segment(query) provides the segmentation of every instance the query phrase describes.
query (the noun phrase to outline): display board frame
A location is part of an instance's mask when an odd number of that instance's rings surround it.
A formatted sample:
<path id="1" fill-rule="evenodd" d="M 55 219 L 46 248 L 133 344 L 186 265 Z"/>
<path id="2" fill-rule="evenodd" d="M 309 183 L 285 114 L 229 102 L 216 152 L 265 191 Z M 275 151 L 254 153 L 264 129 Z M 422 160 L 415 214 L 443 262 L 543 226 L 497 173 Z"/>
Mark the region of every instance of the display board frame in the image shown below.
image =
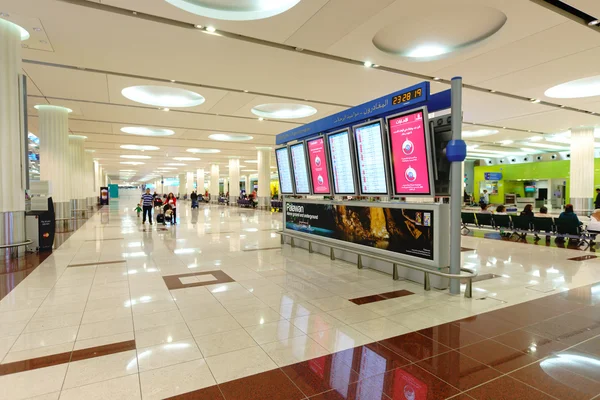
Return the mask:
<path id="1" fill-rule="evenodd" d="M 327 139 L 326 135 L 318 135 L 304 140 L 305 144 L 305 148 L 307 156 L 307 161 L 309 169 L 309 177 L 312 188 L 313 195 L 324 196 L 332 195 L 334 192 L 332 177 L 332 168 L 330 156 L 328 152 Z M 317 193 L 314 184 L 312 177 L 312 164 L 310 158 L 311 156 L 309 146 L 309 142 L 320 139 L 324 140 L 323 141 L 323 148 L 325 156 L 326 168 L 329 186 L 329 193 Z"/>
<path id="2" fill-rule="evenodd" d="M 289 157 L 291 168 L 295 195 L 313 195 L 312 185 L 312 181 L 310 173 L 307 150 L 305 141 L 299 141 L 295 143 L 288 144 L 289 152 Z M 296 172 L 294 169 L 294 163 L 292 151 L 292 148 L 297 146 L 302 146 L 302 150 L 304 154 L 304 166 L 307 176 L 308 188 L 308 192 L 299 192 L 296 182 Z"/>
<path id="3" fill-rule="evenodd" d="M 388 150 L 386 142 L 387 140 L 386 125 L 383 118 L 378 118 L 359 124 L 352 126 L 352 138 L 354 146 L 354 156 L 356 163 L 356 175 L 357 189 L 361 196 L 373 197 L 380 196 L 389 196 L 392 191 L 389 169 L 388 155 L 386 154 Z M 365 193 L 362 188 L 359 154 L 357 139 L 356 134 L 357 130 L 362 127 L 372 125 L 378 123 L 380 126 L 380 133 L 382 144 L 383 165 L 384 169 L 383 173 L 385 178 L 387 192 Z"/>
<path id="4" fill-rule="evenodd" d="M 433 155 L 432 148 L 432 141 L 428 114 L 428 110 L 426 106 L 422 106 L 417 108 L 390 115 L 385 118 L 385 124 L 387 132 L 386 139 L 389 164 L 389 175 L 392 186 L 392 195 L 395 197 L 424 197 L 435 196 L 435 168 L 432 159 Z M 393 153 L 391 137 L 392 131 L 389 123 L 394 119 L 404 116 L 413 114 L 422 112 L 424 137 L 426 147 L 425 151 L 427 167 L 428 184 L 428 193 L 424 193 L 398 192 L 396 185 L 397 183 L 395 178 Z"/>
<path id="5" fill-rule="evenodd" d="M 344 129 L 338 130 L 325 134 L 326 142 L 326 147 L 328 155 L 330 162 L 330 170 L 332 191 L 334 195 L 345 196 L 356 196 L 359 192 L 357 178 L 357 169 L 355 156 L 353 134 L 350 128 L 346 128 Z M 330 137 L 337 135 L 342 134 L 347 133 L 347 138 L 349 149 L 350 162 L 352 171 L 352 175 L 354 186 L 354 192 L 337 192 L 335 186 L 335 182 L 333 166 L 333 160 L 331 152 L 331 148 Z"/>
<path id="6" fill-rule="evenodd" d="M 291 163 L 291 156 L 289 146 L 280 146 L 275 149 L 275 155 L 277 167 L 278 175 L 279 187 L 279 191 L 281 195 L 295 195 L 295 183 L 294 172 Z M 290 172 L 290 176 L 292 188 L 292 192 L 290 193 L 283 191 L 283 186 L 281 181 L 282 175 L 280 172 L 279 158 L 277 157 L 278 151 L 282 150 L 286 149 L 288 156 L 288 167 Z"/>

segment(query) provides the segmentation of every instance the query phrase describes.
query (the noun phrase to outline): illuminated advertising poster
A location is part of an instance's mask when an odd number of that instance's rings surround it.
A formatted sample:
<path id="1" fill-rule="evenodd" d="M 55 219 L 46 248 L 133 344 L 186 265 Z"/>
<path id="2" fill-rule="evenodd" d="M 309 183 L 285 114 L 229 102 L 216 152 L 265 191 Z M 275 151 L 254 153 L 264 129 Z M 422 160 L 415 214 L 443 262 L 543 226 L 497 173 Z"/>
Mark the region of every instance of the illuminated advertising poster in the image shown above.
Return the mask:
<path id="1" fill-rule="evenodd" d="M 390 141 L 390 155 L 393 173 L 394 191 L 396 195 L 431 195 L 427 139 L 423 110 L 416 112 L 390 118 L 388 122 Z"/>
<path id="2" fill-rule="evenodd" d="M 293 169 L 296 187 L 296 194 L 310 194 L 310 184 L 308 175 L 306 157 L 304 147 L 304 143 L 301 143 L 290 146 L 292 160 L 292 167 Z"/>
<path id="3" fill-rule="evenodd" d="M 362 195 L 383 195 L 388 194 L 388 189 L 386 176 L 385 161 L 381 121 L 367 124 L 355 128 L 355 141 L 358 160 L 358 170 L 360 187 Z"/>
<path id="4" fill-rule="evenodd" d="M 286 229 L 379 249 L 385 250 L 426 260 L 434 260 L 434 212 L 430 210 L 421 210 L 385 207 L 367 206 L 352 206 L 332 204 L 304 203 L 297 203 L 287 202 L 285 218 Z"/>
<path id="5" fill-rule="evenodd" d="M 325 142 L 323 136 L 315 139 L 309 140 L 306 142 L 307 144 L 311 176 L 313 187 L 313 194 L 330 194 L 331 190 L 329 181 L 327 159 L 325 149 Z"/>
<path id="6" fill-rule="evenodd" d="M 350 145 L 350 136 L 348 131 L 341 132 L 328 135 L 329 150 L 331 158 L 334 193 L 338 195 L 349 194 L 356 194 L 354 170 L 352 162 L 352 155 Z"/>
<path id="7" fill-rule="evenodd" d="M 276 150 L 276 156 L 279 176 L 280 186 L 280 190 L 282 194 L 293 194 L 293 185 L 290 166 L 288 148 L 284 147 Z"/>

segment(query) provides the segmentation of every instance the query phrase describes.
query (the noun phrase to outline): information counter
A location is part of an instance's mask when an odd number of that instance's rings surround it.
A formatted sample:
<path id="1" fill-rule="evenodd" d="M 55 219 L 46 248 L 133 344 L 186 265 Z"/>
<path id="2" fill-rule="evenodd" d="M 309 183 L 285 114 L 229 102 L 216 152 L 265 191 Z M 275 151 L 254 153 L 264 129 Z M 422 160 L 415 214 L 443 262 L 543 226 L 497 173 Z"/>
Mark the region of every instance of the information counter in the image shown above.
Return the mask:
<path id="1" fill-rule="evenodd" d="M 364 254 L 363 265 L 392 275 L 393 264 L 369 259 L 368 254 L 383 256 L 396 261 L 400 265 L 409 264 L 438 269 L 445 272 L 449 264 L 449 204 L 413 204 L 389 202 L 332 201 L 299 199 L 285 199 L 284 204 L 284 231 L 294 233 L 299 237 L 305 237 L 313 243 L 313 250 L 325 254 L 330 254 L 327 244 L 342 245 L 354 251 L 352 252 L 337 251 L 336 256 L 350 262 L 356 262 L 356 252 Z M 406 268 L 400 268 L 400 277 L 419 282 L 423 282 L 423 274 Z M 432 278 L 432 286 L 439 288 L 447 288 L 447 280 L 439 277 Z M 308 248 L 308 244 L 297 241 L 298 246 Z"/>

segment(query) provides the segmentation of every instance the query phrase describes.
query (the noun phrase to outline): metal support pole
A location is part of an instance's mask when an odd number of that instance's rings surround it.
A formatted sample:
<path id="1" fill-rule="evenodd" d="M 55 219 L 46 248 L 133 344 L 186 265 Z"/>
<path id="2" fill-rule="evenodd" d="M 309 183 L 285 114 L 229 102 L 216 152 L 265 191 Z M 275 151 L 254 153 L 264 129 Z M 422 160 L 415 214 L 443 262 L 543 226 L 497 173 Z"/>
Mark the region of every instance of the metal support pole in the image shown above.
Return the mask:
<path id="1" fill-rule="evenodd" d="M 472 278 L 469 278 L 467 281 L 465 292 L 465 298 L 472 298 Z"/>
<path id="2" fill-rule="evenodd" d="M 312 241 L 311 243 L 309 240 L 308 245 L 308 249 L 309 253 L 313 253 Z"/>
<path id="3" fill-rule="evenodd" d="M 284 245 L 285 243 L 285 239 L 283 234 L 281 234 L 280 237 L 280 241 L 281 245 Z"/>
<path id="4" fill-rule="evenodd" d="M 336 259 L 334 249 L 332 246 L 330 249 L 330 258 L 331 260 L 335 260 Z"/>
<path id="5" fill-rule="evenodd" d="M 398 266 L 395 262 L 393 265 L 393 280 L 399 280 Z"/>
<path id="6" fill-rule="evenodd" d="M 363 269 L 362 257 L 361 254 L 358 254 L 357 263 L 357 268 L 359 269 Z"/>
<path id="7" fill-rule="evenodd" d="M 451 220 L 450 233 L 450 274 L 460 274 L 461 270 L 461 211 L 463 195 L 462 184 L 462 162 L 451 162 L 451 199 L 450 216 Z M 456 77 L 451 80 L 451 108 L 452 140 L 462 140 L 462 78 Z M 450 284 L 450 294 L 460 294 L 460 279 L 451 279 Z M 426 283 L 428 280 L 428 274 L 426 274 Z"/>
<path id="8" fill-rule="evenodd" d="M 429 273 L 425 272 L 424 275 L 424 289 L 425 291 L 429 291 L 431 290 L 430 277 Z"/>
<path id="9" fill-rule="evenodd" d="M 291 239 L 290 244 L 293 249 L 295 246 L 294 238 L 292 236 Z"/>

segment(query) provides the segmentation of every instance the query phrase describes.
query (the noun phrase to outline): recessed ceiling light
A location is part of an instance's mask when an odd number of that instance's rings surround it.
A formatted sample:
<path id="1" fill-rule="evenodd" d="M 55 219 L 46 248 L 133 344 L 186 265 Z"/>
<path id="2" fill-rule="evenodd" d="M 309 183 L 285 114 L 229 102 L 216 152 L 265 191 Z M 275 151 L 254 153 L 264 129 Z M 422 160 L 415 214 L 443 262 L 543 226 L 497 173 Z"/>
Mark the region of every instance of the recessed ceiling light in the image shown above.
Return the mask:
<path id="1" fill-rule="evenodd" d="M 174 135 L 174 131 L 167 129 L 147 127 L 124 127 L 120 129 L 124 133 L 142 136 L 154 136 L 152 137 L 169 136 Z"/>
<path id="2" fill-rule="evenodd" d="M 533 141 L 539 141 L 544 139 L 544 137 L 539 135 L 538 136 L 534 136 L 528 139 L 528 140 Z"/>
<path id="3" fill-rule="evenodd" d="M 317 113 L 317 109 L 308 105 L 287 103 L 273 103 L 271 104 L 264 104 L 256 106 L 250 110 L 253 114 L 263 118 L 280 119 L 297 119 L 311 116 Z"/>
<path id="4" fill-rule="evenodd" d="M 533 98 L 529 100 L 533 103 L 540 103 L 541 101 L 542 100 L 538 99 Z"/>
<path id="5" fill-rule="evenodd" d="M 173 157 L 174 160 L 181 161 L 198 161 L 202 160 L 200 158 L 190 157 Z"/>
<path id="6" fill-rule="evenodd" d="M 170 166 L 185 166 L 188 164 L 180 163 L 168 163 L 165 165 Z"/>
<path id="7" fill-rule="evenodd" d="M 198 24 L 197 25 L 196 23 L 195 28 L 200 29 L 204 28 L 203 27 L 202 25 Z"/>
<path id="8" fill-rule="evenodd" d="M 434 77 L 433 80 L 436 81 L 438 81 L 442 79 L 438 77 Z"/>
<path id="9" fill-rule="evenodd" d="M 120 164 L 125 165 L 143 165 L 146 163 L 142 162 L 120 162 Z"/>
<path id="10" fill-rule="evenodd" d="M 121 155 L 120 158 L 131 159 L 151 159 L 151 156 L 141 155 Z"/>
<path id="11" fill-rule="evenodd" d="M 171 110 L 168 108 L 160 108 L 160 110 L 165 112 L 169 112 Z"/>
<path id="12" fill-rule="evenodd" d="M 595 26 L 599 24 L 600 24 L 600 21 L 596 19 L 597 20 L 593 20 L 588 23 L 589 26 Z"/>
<path id="13" fill-rule="evenodd" d="M 150 151 L 159 150 L 160 148 L 156 146 L 146 145 L 121 145 L 120 148 L 123 149 L 129 150 L 133 150 Z"/>
<path id="14" fill-rule="evenodd" d="M 160 171 L 163 170 L 176 170 L 179 168 L 171 167 L 160 167 L 156 169 Z"/>
<path id="15" fill-rule="evenodd" d="M 462 136 L 466 138 L 472 138 L 477 137 L 490 136 L 498 133 L 499 131 L 498 130 L 480 129 L 481 130 L 469 131 L 464 131 L 462 132 Z"/>
<path id="16" fill-rule="evenodd" d="M 545 95 L 552 98 L 580 98 L 596 96 L 600 96 L 600 75 L 593 76 L 575 80 L 555 86 L 545 91 Z"/>
<path id="17" fill-rule="evenodd" d="M 244 161 L 245 163 L 254 164 L 258 164 L 258 160 L 248 160 Z"/>
<path id="18" fill-rule="evenodd" d="M 259 117 L 258 119 L 259 121 L 263 121 L 265 119 L 263 117 Z"/>
<path id="19" fill-rule="evenodd" d="M 163 111 L 168 111 L 168 107 L 193 107 L 205 103 L 205 98 L 198 93 L 183 89 L 166 86 L 159 86 L 143 85 L 128 87 L 122 90 L 122 95 L 132 101 L 152 106 L 163 107 Z"/>
<path id="20" fill-rule="evenodd" d="M 68 108 L 54 105 L 45 105 L 41 104 L 43 105 L 36 105 L 33 107 L 37 110 L 53 110 L 60 109 L 65 110 L 69 113 L 71 113 L 74 111 Z"/>
<path id="21" fill-rule="evenodd" d="M 248 90 L 244 90 L 244 93 L 248 93 L 249 91 Z"/>
<path id="22" fill-rule="evenodd" d="M 206 29 L 207 32 L 211 32 L 212 33 L 216 31 L 216 29 L 215 28 L 211 26 L 207 26 Z"/>
<path id="23" fill-rule="evenodd" d="M 512 140 L 503 140 L 498 142 L 503 145 L 508 145 L 514 143 L 514 141 Z"/>
<path id="24" fill-rule="evenodd" d="M 365 61 L 364 64 L 365 67 L 369 68 L 373 66 L 373 63 L 369 61 Z"/>
<path id="25" fill-rule="evenodd" d="M 214 149 L 207 149 L 195 148 L 191 148 L 186 150 L 188 152 L 196 154 L 214 154 L 222 152 L 220 151 L 222 150 Z"/>
<path id="26" fill-rule="evenodd" d="M 253 139 L 253 137 L 249 135 L 239 134 L 213 134 L 208 137 L 212 140 L 221 141 L 248 141 Z"/>
<path id="27" fill-rule="evenodd" d="M 434 44 L 424 45 L 418 46 L 409 51 L 405 56 L 412 58 L 429 58 L 434 57 L 448 53 L 451 50 L 443 46 Z"/>
<path id="28" fill-rule="evenodd" d="M 489 90 L 491 94 L 492 93 L 496 93 L 496 90 Z"/>
<path id="29" fill-rule="evenodd" d="M 225 1 L 221 0 L 165 0 L 170 4 L 191 13 L 198 15 L 216 19 L 237 21 L 254 20 L 268 18 L 282 13 L 290 9 L 300 2 L 300 0 L 253 0 L 233 1 L 229 0 Z"/>

